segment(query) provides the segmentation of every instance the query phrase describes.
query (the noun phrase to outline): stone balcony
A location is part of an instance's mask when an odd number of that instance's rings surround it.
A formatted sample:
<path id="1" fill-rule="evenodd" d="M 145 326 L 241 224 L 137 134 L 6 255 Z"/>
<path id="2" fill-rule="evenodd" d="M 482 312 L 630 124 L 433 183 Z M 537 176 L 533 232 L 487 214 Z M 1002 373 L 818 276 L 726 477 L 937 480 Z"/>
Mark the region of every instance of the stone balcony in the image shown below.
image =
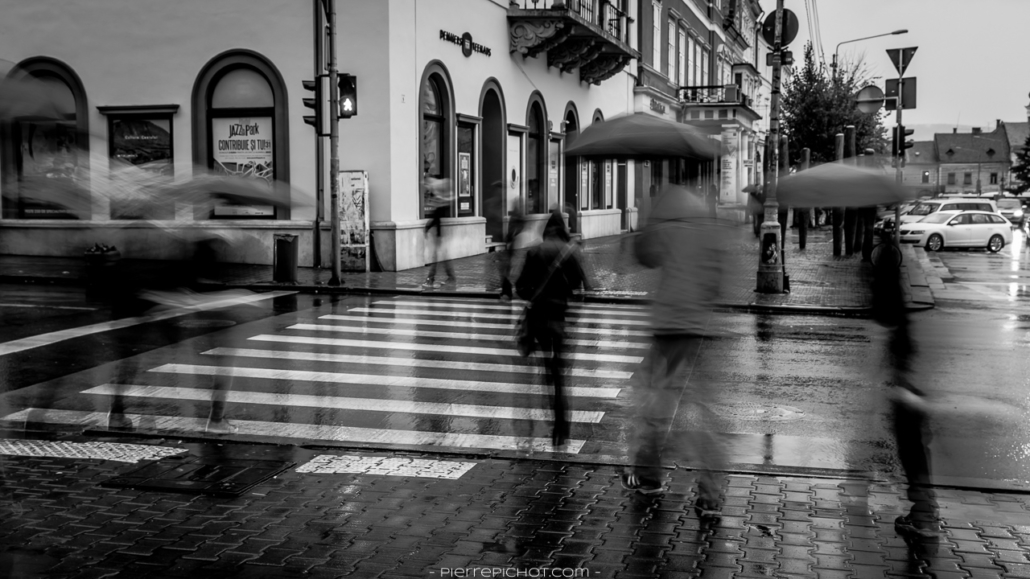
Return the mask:
<path id="1" fill-rule="evenodd" d="M 524 58 L 535 58 L 546 52 L 547 66 L 559 68 L 563 73 L 570 73 L 578 69 L 580 81 L 597 85 L 619 73 L 632 58 L 639 58 L 639 53 L 629 45 L 629 30 L 634 20 L 607 0 L 511 0 L 507 14 L 510 36 L 510 53 L 521 53 Z"/>

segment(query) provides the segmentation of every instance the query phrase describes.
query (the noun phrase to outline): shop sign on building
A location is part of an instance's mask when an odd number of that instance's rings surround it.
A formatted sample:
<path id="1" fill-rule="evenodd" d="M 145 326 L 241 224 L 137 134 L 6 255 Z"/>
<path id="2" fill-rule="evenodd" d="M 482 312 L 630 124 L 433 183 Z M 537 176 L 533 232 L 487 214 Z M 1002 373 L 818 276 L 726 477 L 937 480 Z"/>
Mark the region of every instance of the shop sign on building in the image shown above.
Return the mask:
<path id="1" fill-rule="evenodd" d="M 211 119 L 211 150 L 216 170 L 235 176 L 249 178 L 262 179 L 271 184 L 275 177 L 274 173 L 272 123 L 272 117 L 220 117 Z M 214 208 L 215 216 L 275 216 L 274 206 L 266 205 L 225 205 Z"/>
<path id="2" fill-rule="evenodd" d="M 662 103 L 651 97 L 650 102 L 650 109 L 663 115 L 666 113 L 666 106 Z"/>
<path id="3" fill-rule="evenodd" d="M 461 46 L 464 57 L 469 57 L 473 52 L 483 54 L 488 57 L 491 56 L 491 49 L 473 41 L 470 33 L 466 32 L 459 36 L 459 35 L 442 30 L 440 30 L 440 39 Z"/>

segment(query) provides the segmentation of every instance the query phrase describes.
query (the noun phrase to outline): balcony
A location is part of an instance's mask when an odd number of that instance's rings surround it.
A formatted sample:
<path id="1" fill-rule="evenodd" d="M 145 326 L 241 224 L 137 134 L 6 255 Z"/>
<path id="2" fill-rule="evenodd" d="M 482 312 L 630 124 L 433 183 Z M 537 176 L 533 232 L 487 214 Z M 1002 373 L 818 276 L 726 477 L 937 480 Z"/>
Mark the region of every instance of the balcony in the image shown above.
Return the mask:
<path id="1" fill-rule="evenodd" d="M 508 18 L 510 37 L 510 53 L 521 53 L 524 58 L 536 57 L 546 51 L 548 67 L 557 67 L 564 73 L 579 69 L 580 81 L 596 85 L 620 72 L 632 58 L 639 58 L 639 53 L 628 44 L 630 27 L 634 21 L 614 4 L 606 0 L 512 0 L 509 5 Z"/>
<path id="2" fill-rule="evenodd" d="M 713 120 L 740 119 L 745 121 L 749 124 L 762 118 L 753 108 L 753 98 L 744 94 L 736 84 L 726 85 L 688 86 L 678 88 L 679 97 L 684 109 L 684 120 Z"/>

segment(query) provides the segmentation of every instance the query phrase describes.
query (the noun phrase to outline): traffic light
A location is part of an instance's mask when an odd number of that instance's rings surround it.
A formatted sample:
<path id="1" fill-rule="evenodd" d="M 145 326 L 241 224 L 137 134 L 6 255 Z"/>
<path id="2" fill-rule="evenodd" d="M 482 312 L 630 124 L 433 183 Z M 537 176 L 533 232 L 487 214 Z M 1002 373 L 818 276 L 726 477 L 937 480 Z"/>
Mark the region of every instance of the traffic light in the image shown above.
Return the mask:
<path id="1" fill-rule="evenodd" d="M 914 146 L 914 140 L 907 140 L 906 137 L 910 136 L 914 133 L 914 129 L 906 129 L 904 126 L 900 125 L 896 127 L 897 135 L 897 142 L 899 162 L 903 168 L 905 165 L 906 150 Z"/>
<path id="2" fill-rule="evenodd" d="M 320 74 L 315 80 L 308 80 L 302 81 L 303 87 L 306 91 L 313 91 L 313 98 L 302 98 L 304 106 L 313 110 L 314 115 L 308 115 L 303 117 L 304 122 L 314 127 L 318 136 L 328 136 L 330 132 L 328 77 Z"/>
<path id="3" fill-rule="evenodd" d="M 357 93 L 356 76 L 348 74 L 341 74 L 338 79 L 339 97 L 339 118 L 349 118 L 357 114 Z"/>

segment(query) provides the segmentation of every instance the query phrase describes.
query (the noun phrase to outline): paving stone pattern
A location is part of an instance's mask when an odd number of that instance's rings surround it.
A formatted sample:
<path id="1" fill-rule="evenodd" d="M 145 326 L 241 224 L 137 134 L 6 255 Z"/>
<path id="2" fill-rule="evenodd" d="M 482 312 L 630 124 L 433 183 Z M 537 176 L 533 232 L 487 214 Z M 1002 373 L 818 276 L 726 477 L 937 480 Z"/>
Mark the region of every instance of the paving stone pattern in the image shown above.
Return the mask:
<path id="1" fill-rule="evenodd" d="M 902 485 L 783 476 L 725 475 L 723 517 L 716 523 L 700 521 L 689 506 L 696 493 L 695 474 L 680 469 L 671 474 L 668 492 L 655 498 L 624 492 L 613 467 L 538 461 L 483 459 L 457 480 L 361 474 L 307 474 L 290 471 L 236 499 L 106 488 L 98 484 L 125 469 L 115 463 L 39 457 L 2 457 L 0 503 L 0 573 L 7 577 L 95 578 L 108 577 L 188 577 L 192 579 L 239 577 L 444 577 L 444 570 L 483 567 L 499 569 L 588 568 L 590 577 L 638 578 L 671 577 L 881 577 L 1030 577 L 1030 496 L 940 490 L 945 535 L 940 541 L 911 546 L 895 534 L 892 520 L 907 509 Z"/>

